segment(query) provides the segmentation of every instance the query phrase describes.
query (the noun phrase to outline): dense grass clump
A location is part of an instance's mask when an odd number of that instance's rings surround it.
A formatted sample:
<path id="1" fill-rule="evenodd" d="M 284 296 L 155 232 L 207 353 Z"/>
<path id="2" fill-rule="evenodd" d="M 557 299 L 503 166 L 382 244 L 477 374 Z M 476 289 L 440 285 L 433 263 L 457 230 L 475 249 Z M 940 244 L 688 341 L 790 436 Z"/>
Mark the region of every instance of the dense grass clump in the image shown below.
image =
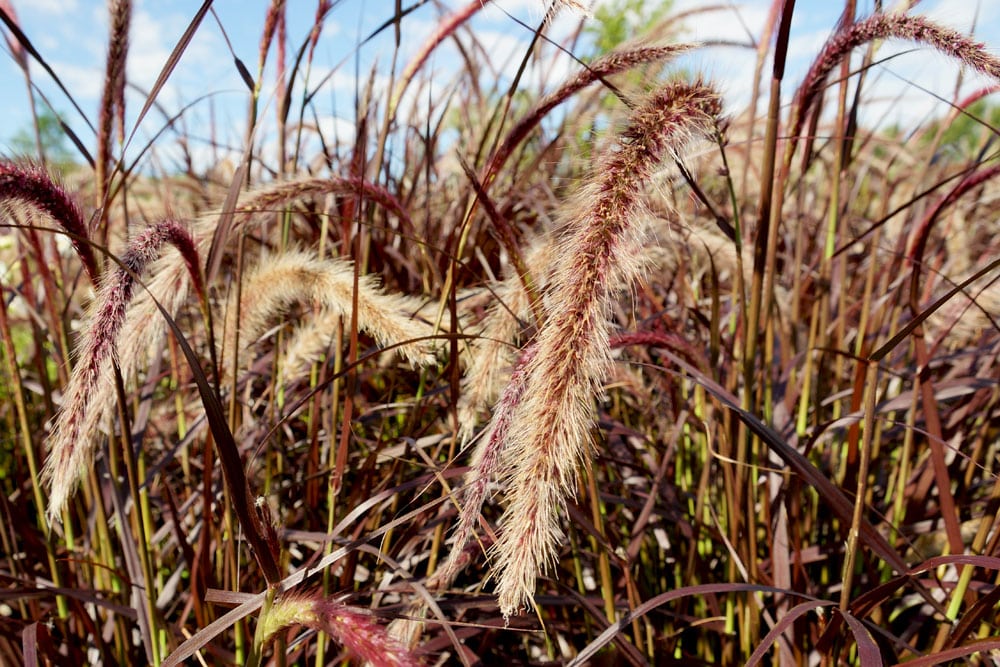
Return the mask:
<path id="1" fill-rule="evenodd" d="M 200 9 L 134 121 L 125 96 L 132 2 L 110 1 L 108 57 L 93 146 L 73 135 L 81 163 L 57 175 L 41 156 L 0 159 L 0 330 L 3 381 L 0 385 L 0 664 L 496 664 L 937 664 L 953 660 L 989 665 L 1000 646 L 1000 502 L 1000 301 L 996 206 L 998 162 L 990 99 L 1000 85 L 1000 61 L 989 48 L 912 12 L 853 16 L 852 3 L 800 83 L 784 79 L 793 3 L 777 3 L 760 42 L 754 101 L 746 111 L 729 108 L 716 85 L 669 63 L 702 47 L 677 41 L 685 21 L 703 20 L 710 10 L 657 19 L 641 36 L 585 57 L 595 21 L 578 2 L 552 2 L 533 30 L 513 81 L 495 73 L 477 31 L 478 0 L 443 14 L 410 61 L 402 62 L 410 15 L 431 16 L 433 7 L 398 7 L 372 39 L 397 30 L 389 83 L 358 82 L 353 137 L 330 137 L 318 122 L 317 43 L 338 4 L 320 0 L 309 34 L 289 35 L 286 2 L 271 2 L 263 14 L 256 75 L 237 58 L 237 71 L 249 92 L 245 143 L 217 162 L 164 170 L 146 156 L 130 163 L 118 152 L 146 116 L 210 7 Z M 941 53 L 983 86 L 922 126 L 884 129 L 867 120 L 881 49 L 894 42 Z M 29 58 L 57 78 L 5 2 L 0 3 L 12 54 L 30 78 Z M 566 51 L 579 56 L 563 80 L 529 85 L 531 62 L 552 63 Z M 261 99 L 272 64 L 277 72 L 277 120 L 266 114 Z M 446 75 L 427 63 L 455 42 L 462 57 Z M 148 148 L 188 150 L 187 136 L 157 132 Z M 426 95 L 424 85 L 446 76 L 448 94 Z M 556 25 L 579 25 L 560 45 Z"/>

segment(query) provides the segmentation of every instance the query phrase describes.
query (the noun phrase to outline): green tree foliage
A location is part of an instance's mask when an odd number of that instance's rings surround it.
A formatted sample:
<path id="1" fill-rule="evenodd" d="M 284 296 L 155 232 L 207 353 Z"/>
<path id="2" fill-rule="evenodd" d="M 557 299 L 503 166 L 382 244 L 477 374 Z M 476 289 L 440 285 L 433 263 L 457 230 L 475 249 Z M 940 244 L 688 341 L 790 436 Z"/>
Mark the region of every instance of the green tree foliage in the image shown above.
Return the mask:
<path id="1" fill-rule="evenodd" d="M 596 56 L 603 55 L 623 43 L 642 35 L 668 15 L 672 7 L 672 0 L 612 0 L 599 6 L 594 13 L 594 20 L 588 23 L 586 30 L 593 38 Z"/>
<path id="2" fill-rule="evenodd" d="M 46 107 L 41 110 L 37 118 L 37 142 L 35 128 L 29 127 L 18 130 L 10 141 L 10 150 L 17 155 L 29 156 L 38 159 L 44 158 L 49 164 L 61 169 L 65 169 L 74 165 L 74 153 L 69 141 L 64 132 L 62 126 L 56 113 Z M 38 146 L 40 142 L 44 156 L 38 155 Z"/>
<path id="3" fill-rule="evenodd" d="M 672 12 L 673 0 L 610 0 L 601 4 L 595 9 L 593 19 L 585 23 L 584 32 L 591 38 L 593 49 L 591 60 L 603 56 L 629 41 L 648 36 L 653 37 L 652 32 Z M 589 126 L 578 128 L 575 138 L 574 162 L 578 164 L 590 162 L 592 147 L 594 137 L 607 131 L 610 126 L 610 117 L 616 110 L 621 111 L 621 103 L 616 93 L 609 90 L 602 98 L 599 106 Z M 650 80 L 650 74 L 663 73 L 659 65 L 651 65 L 656 69 L 635 68 L 619 77 L 620 89 L 627 93 L 643 88 L 643 83 Z M 668 35 L 661 33 L 654 36 L 667 42 Z"/>
<path id="4" fill-rule="evenodd" d="M 940 135 L 937 157 L 949 160 L 962 160 L 975 159 L 982 150 L 987 146 L 987 142 L 994 141 L 1000 125 L 1000 105 L 983 100 L 979 100 L 968 107 L 950 122 Z M 931 126 L 933 131 L 925 135 L 928 141 L 936 137 L 941 123 L 936 123 Z"/>

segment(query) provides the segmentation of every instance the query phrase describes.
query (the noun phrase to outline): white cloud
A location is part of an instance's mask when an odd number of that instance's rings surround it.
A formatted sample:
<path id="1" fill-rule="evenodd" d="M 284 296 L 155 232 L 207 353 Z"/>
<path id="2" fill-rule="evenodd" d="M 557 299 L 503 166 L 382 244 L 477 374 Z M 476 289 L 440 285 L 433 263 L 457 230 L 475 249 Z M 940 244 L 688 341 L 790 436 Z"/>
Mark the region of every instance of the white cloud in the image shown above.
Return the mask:
<path id="1" fill-rule="evenodd" d="M 356 129 L 356 123 L 352 120 L 343 117 L 328 115 L 319 115 L 317 124 L 315 119 L 307 118 L 303 125 L 305 130 L 304 135 L 308 150 L 303 151 L 303 155 L 313 155 L 318 153 L 320 147 L 317 133 L 322 135 L 328 147 L 337 142 L 350 145 L 355 141 Z M 314 135 L 314 140 L 310 140 L 309 134 Z M 307 146 L 312 146 L 313 150 L 309 150 Z"/>
<path id="2" fill-rule="evenodd" d="M 79 6 L 78 0 L 33 0 L 23 9 L 40 13 L 56 15 L 61 17 L 68 12 L 73 12 L 77 10 Z"/>
<path id="3" fill-rule="evenodd" d="M 734 4 L 728 7 L 720 8 L 716 5 L 710 5 L 715 8 L 710 11 L 699 11 L 705 7 L 705 3 L 697 0 L 680 0 L 674 4 L 674 14 L 685 12 L 698 11 L 689 17 L 683 24 L 685 28 L 685 37 L 697 41 L 720 40 L 747 43 L 751 38 L 756 39 L 761 35 L 768 13 L 767 3 L 759 2 Z"/>
<path id="4" fill-rule="evenodd" d="M 495 0 L 484 4 L 481 14 L 484 19 L 493 22 L 511 21 L 510 17 L 514 16 L 530 25 L 537 25 L 545 15 L 545 7 L 549 4 L 549 0 Z"/>
<path id="5" fill-rule="evenodd" d="M 52 63 L 53 68 L 57 73 L 64 84 L 76 100 L 82 105 L 98 100 L 102 89 L 103 75 L 101 71 L 89 66 L 65 62 Z M 36 74 L 34 78 L 38 78 L 36 66 L 35 70 Z"/>

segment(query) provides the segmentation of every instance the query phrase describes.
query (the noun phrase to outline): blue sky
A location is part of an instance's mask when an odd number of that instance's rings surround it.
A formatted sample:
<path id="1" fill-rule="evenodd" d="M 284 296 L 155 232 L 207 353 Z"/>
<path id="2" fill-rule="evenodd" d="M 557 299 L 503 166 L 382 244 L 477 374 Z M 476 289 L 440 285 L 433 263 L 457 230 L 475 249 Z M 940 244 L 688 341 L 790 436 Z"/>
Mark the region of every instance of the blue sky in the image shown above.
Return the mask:
<path id="1" fill-rule="evenodd" d="M 247 93 L 223 39 L 223 28 L 236 54 L 255 74 L 260 33 L 268 3 L 263 0 L 215 0 L 217 19 L 208 15 L 159 100 L 171 114 L 194 102 L 183 118 L 184 131 L 194 139 L 208 137 L 213 129 L 218 138 L 238 147 L 246 124 Z M 104 0 L 12 0 L 22 27 L 94 123 L 103 76 L 108 14 Z M 365 77 L 374 66 L 383 83 L 392 57 L 393 30 L 359 49 L 358 43 L 391 15 L 393 3 L 383 0 L 343 0 L 336 4 L 324 25 L 311 81 L 332 74 L 315 99 L 317 110 L 328 131 L 351 132 L 357 70 Z M 896 58 L 876 70 L 880 102 L 867 111 L 872 122 L 911 123 L 942 110 L 935 97 L 909 84 L 913 82 L 951 99 L 960 69 L 946 59 L 923 49 Z M 135 3 L 127 77 L 140 88 L 149 89 L 201 2 L 194 0 L 140 0 Z M 494 0 L 480 12 L 473 26 L 501 76 L 508 76 L 519 61 L 530 33 L 511 16 L 535 25 L 541 14 L 542 0 Z M 796 2 L 786 91 L 792 90 L 829 34 L 839 13 L 838 3 L 813 0 Z M 748 100 L 754 55 L 750 50 L 732 47 L 701 50 L 682 64 L 689 71 L 703 71 L 722 88 L 731 109 L 736 110 Z M 759 34 L 769 8 L 768 0 L 749 0 L 687 21 L 688 39 L 749 42 L 748 33 Z M 965 32 L 975 24 L 977 38 L 1000 52 L 1000 3 L 951 1 L 923 2 L 915 10 Z M 25 79 L 5 47 L 6 55 L 0 58 L 0 152 L 8 153 L 10 136 L 30 125 Z M 404 19 L 400 68 L 433 29 L 445 10 L 430 2 Z M 32 79 L 90 147 L 94 135 L 40 67 L 32 63 Z M 288 0 L 289 48 L 295 50 L 308 34 L 315 12 L 315 0 Z M 531 85 L 552 85 L 575 70 L 572 61 L 555 53 L 526 78 Z M 429 67 L 446 75 L 457 62 L 458 50 L 449 43 L 439 49 Z M 154 112 L 145 119 L 135 141 L 141 143 L 163 126 L 163 115 Z M 574 29 L 580 17 L 564 12 L 550 31 L 557 38 Z M 128 99 L 131 122 L 143 99 L 133 90 Z M 964 91 L 983 85 L 984 80 L 965 75 Z M 675 0 L 680 11 L 703 4 L 693 0 Z M 910 49 L 908 45 L 888 45 L 882 55 Z M 265 104 L 274 79 L 265 75 Z M 466 4 L 465 0 L 449 0 L 443 5 L 453 7 Z M 871 2 L 861 1 L 862 12 L 871 11 Z"/>

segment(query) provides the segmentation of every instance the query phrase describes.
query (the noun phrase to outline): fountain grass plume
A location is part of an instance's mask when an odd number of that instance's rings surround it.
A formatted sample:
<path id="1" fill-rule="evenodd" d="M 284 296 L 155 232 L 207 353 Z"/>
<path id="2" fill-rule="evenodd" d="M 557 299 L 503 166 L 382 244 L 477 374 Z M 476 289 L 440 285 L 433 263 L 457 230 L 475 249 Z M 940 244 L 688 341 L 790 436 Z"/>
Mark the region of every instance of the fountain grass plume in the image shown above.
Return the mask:
<path id="1" fill-rule="evenodd" d="M 499 282 L 490 290 L 494 298 L 488 307 L 485 317 L 475 330 L 476 335 L 470 343 L 458 406 L 459 436 L 463 444 L 469 442 L 482 415 L 497 401 L 518 359 L 518 340 L 525 322 L 538 326 L 533 320 L 531 297 L 520 275 L 512 275 Z M 525 265 L 531 272 L 533 280 L 544 277 L 545 268 L 552 262 L 553 248 L 549 236 L 534 240 L 524 253 Z"/>
<path id="2" fill-rule="evenodd" d="M 495 408 L 494 415 L 479 444 L 475 449 L 463 490 L 459 519 L 449 557 L 438 576 L 439 581 L 450 583 L 460 570 L 464 549 L 473 535 L 491 481 L 497 476 L 502 464 L 504 451 L 514 414 L 523 397 L 527 381 L 526 369 L 533 361 L 537 352 L 537 345 L 532 344 L 522 353 L 515 366 Z"/>
<path id="3" fill-rule="evenodd" d="M 128 379 L 138 369 L 148 350 L 164 336 L 166 325 L 150 294 L 160 301 L 167 313 L 176 313 L 187 300 L 191 287 L 189 273 L 179 258 L 169 255 L 156 262 L 147 285 L 150 293 L 143 292 L 137 296 L 133 305 L 129 310 L 119 350 L 119 360 L 123 376 Z M 360 179 L 333 176 L 326 178 L 301 179 L 274 184 L 244 194 L 236 208 L 233 226 L 222 241 L 223 246 L 246 231 L 262 213 L 286 209 L 296 202 L 312 197 L 335 195 L 359 194 L 382 207 L 406 224 L 411 222 L 406 210 L 394 196 L 383 188 Z M 207 257 L 219 222 L 220 211 L 214 211 L 201 217 L 192 224 L 192 231 L 197 252 L 203 257 Z"/>
<path id="4" fill-rule="evenodd" d="M 130 0 L 111 0 L 109 4 L 110 22 L 110 32 L 103 90 L 99 113 L 97 147 L 97 155 L 95 163 L 96 179 L 102 199 L 108 185 L 113 125 L 117 123 L 120 141 L 124 138 L 126 63 L 129 44 L 128 35 L 131 22 L 132 4 Z"/>
<path id="5" fill-rule="evenodd" d="M 639 44 L 617 49 L 591 62 L 576 75 L 537 102 L 533 108 L 511 128 L 496 151 L 491 158 L 487 172 L 495 174 L 500 171 L 515 149 L 542 120 L 556 107 L 587 86 L 606 77 L 634 69 L 639 66 L 656 62 L 665 63 L 674 58 L 695 48 L 697 44 Z"/>
<path id="6" fill-rule="evenodd" d="M 808 116 L 807 112 L 820 93 L 830 72 L 856 47 L 880 39 L 903 39 L 929 46 L 960 61 L 966 66 L 1000 81 L 1000 59 L 990 54 L 986 47 L 954 30 L 942 27 L 921 16 L 914 16 L 898 13 L 879 13 L 844 27 L 829 39 L 821 52 L 814 61 L 797 92 L 791 137 L 798 137 Z"/>
<path id="7" fill-rule="evenodd" d="M 258 338 L 275 316 L 286 311 L 291 304 L 299 302 L 320 304 L 324 311 L 318 321 L 328 325 L 331 317 L 349 317 L 355 285 L 353 264 L 345 260 L 321 260 L 309 251 L 287 250 L 264 258 L 246 280 L 239 310 L 232 303 L 228 306 L 227 337 L 222 349 L 228 349 L 235 330 L 233 318 L 237 310 L 240 314 L 240 340 L 250 342 Z M 435 362 L 432 341 L 426 339 L 434 334 L 433 327 L 411 316 L 419 307 L 407 297 L 384 293 L 373 276 L 365 275 L 358 279 L 358 326 L 383 346 L 395 345 L 403 356 L 414 366 L 428 366 Z M 324 340 L 320 332 L 308 328 L 306 336 L 313 340 L 299 340 L 297 344 L 310 349 L 297 349 L 298 356 L 310 358 L 312 348 Z"/>
<path id="8" fill-rule="evenodd" d="M 137 281 L 150 263 L 158 257 L 164 243 L 170 243 L 176 247 L 196 286 L 201 292 L 198 254 L 193 240 L 187 230 L 176 221 L 168 219 L 159 222 L 135 236 L 120 260 L 120 266 L 101 281 L 93 312 L 82 341 L 82 350 L 64 395 L 64 401 L 51 438 L 43 475 L 50 487 L 48 513 L 51 519 L 57 519 L 78 481 L 80 473 L 93 459 L 97 428 L 115 404 L 114 364 L 118 343 Z"/>
<path id="9" fill-rule="evenodd" d="M 258 632 L 265 642 L 281 630 L 292 625 L 301 625 L 326 633 L 357 658 L 368 664 L 389 667 L 419 667 L 422 663 L 414 654 L 388 633 L 370 612 L 313 594 L 290 593 L 281 596 L 262 617 Z"/>
<path id="10" fill-rule="evenodd" d="M 67 189 L 55 180 L 44 167 L 28 162 L 23 163 L 0 161 L 0 200 L 9 210 L 44 213 L 67 232 L 91 282 L 96 283 L 99 274 L 97 261 L 90 243 L 87 228 L 80 207 Z"/>
<path id="11" fill-rule="evenodd" d="M 309 40 L 309 47 L 308 62 L 312 62 L 317 44 L 320 37 L 326 16 L 333 7 L 333 0 L 319 0 L 317 4 L 313 25 L 310 31 Z"/>
<path id="12" fill-rule="evenodd" d="M 350 194 L 363 196 L 367 200 L 375 203 L 398 217 L 402 222 L 412 226 L 412 222 L 408 213 L 396 197 L 383 187 L 355 177 L 330 176 L 326 178 L 301 179 L 276 184 L 247 194 L 236 209 L 237 216 L 244 219 L 250 214 L 261 212 L 278 210 L 290 202 L 311 196 L 317 196 L 329 194 L 345 195 Z"/>
<path id="13" fill-rule="evenodd" d="M 447 348 L 447 339 L 431 324 L 437 317 L 438 301 L 401 294 L 386 294 L 381 290 L 376 290 L 376 296 L 389 298 L 382 303 L 390 306 L 386 314 L 389 319 L 395 321 L 401 332 L 406 331 L 405 337 L 394 339 L 387 337 L 384 342 L 395 349 L 401 347 L 401 341 L 413 340 L 399 352 L 414 366 L 428 367 L 436 362 L 436 355 Z M 281 384 L 288 385 L 297 377 L 308 375 L 311 365 L 327 358 L 330 345 L 335 338 L 337 330 L 346 324 L 342 309 L 322 308 L 316 315 L 307 319 L 288 339 L 281 365 Z M 469 325 L 469 313 L 464 310 L 458 310 L 459 330 L 465 330 Z M 458 298 L 461 302 L 469 294 L 460 292 Z M 366 323 L 359 322 L 360 329 L 366 330 Z M 374 279 L 364 278 L 364 282 L 375 283 Z M 358 298 L 367 298 L 364 292 Z"/>
<path id="14" fill-rule="evenodd" d="M 633 112 L 617 147 L 599 161 L 592 180 L 572 200 L 557 249 L 545 301 L 545 319 L 533 344 L 537 347 L 524 369 L 524 388 L 518 403 L 498 411 L 501 419 L 511 419 L 501 464 L 508 486 L 508 506 L 502 519 L 502 531 L 492 551 L 500 609 L 506 618 L 533 600 L 536 576 L 545 572 L 554 560 L 562 535 L 557 516 L 564 510 L 567 498 L 575 495 L 579 468 L 589 459 L 595 397 L 610 367 L 609 312 L 615 292 L 633 283 L 641 270 L 642 240 L 639 235 L 642 187 L 662 160 L 679 152 L 694 136 L 708 134 L 721 110 L 721 99 L 711 87 L 699 81 L 691 83 L 677 81 L 662 87 Z"/>
<path id="15" fill-rule="evenodd" d="M 275 37 L 282 29 L 285 13 L 285 0 L 272 0 L 268 6 L 265 19 L 258 50 L 258 72 L 262 72 Z M 262 81 L 258 79 L 257 84 L 259 87 Z"/>
<path id="16" fill-rule="evenodd" d="M 346 324 L 344 310 L 338 307 L 334 309 L 324 308 L 299 326 L 288 339 L 281 365 L 281 384 L 287 386 L 298 378 L 307 377 L 313 364 L 324 362 L 328 357 L 331 343 L 335 340 L 336 330 Z M 413 366 L 432 367 L 436 360 L 435 352 L 443 348 L 440 338 L 428 339 L 435 331 L 426 318 L 419 315 L 424 303 L 408 296 L 395 294 L 390 295 L 378 290 L 373 295 L 377 300 L 386 297 L 393 302 L 393 307 L 384 311 L 386 320 L 401 332 L 406 331 L 405 337 L 395 338 L 387 336 L 380 340 L 381 345 L 392 346 Z M 369 289 L 365 285 L 359 298 L 368 298 Z M 359 322 L 359 328 L 363 331 L 368 331 L 369 323 Z M 404 345 L 399 344 L 406 340 L 414 341 Z"/>

